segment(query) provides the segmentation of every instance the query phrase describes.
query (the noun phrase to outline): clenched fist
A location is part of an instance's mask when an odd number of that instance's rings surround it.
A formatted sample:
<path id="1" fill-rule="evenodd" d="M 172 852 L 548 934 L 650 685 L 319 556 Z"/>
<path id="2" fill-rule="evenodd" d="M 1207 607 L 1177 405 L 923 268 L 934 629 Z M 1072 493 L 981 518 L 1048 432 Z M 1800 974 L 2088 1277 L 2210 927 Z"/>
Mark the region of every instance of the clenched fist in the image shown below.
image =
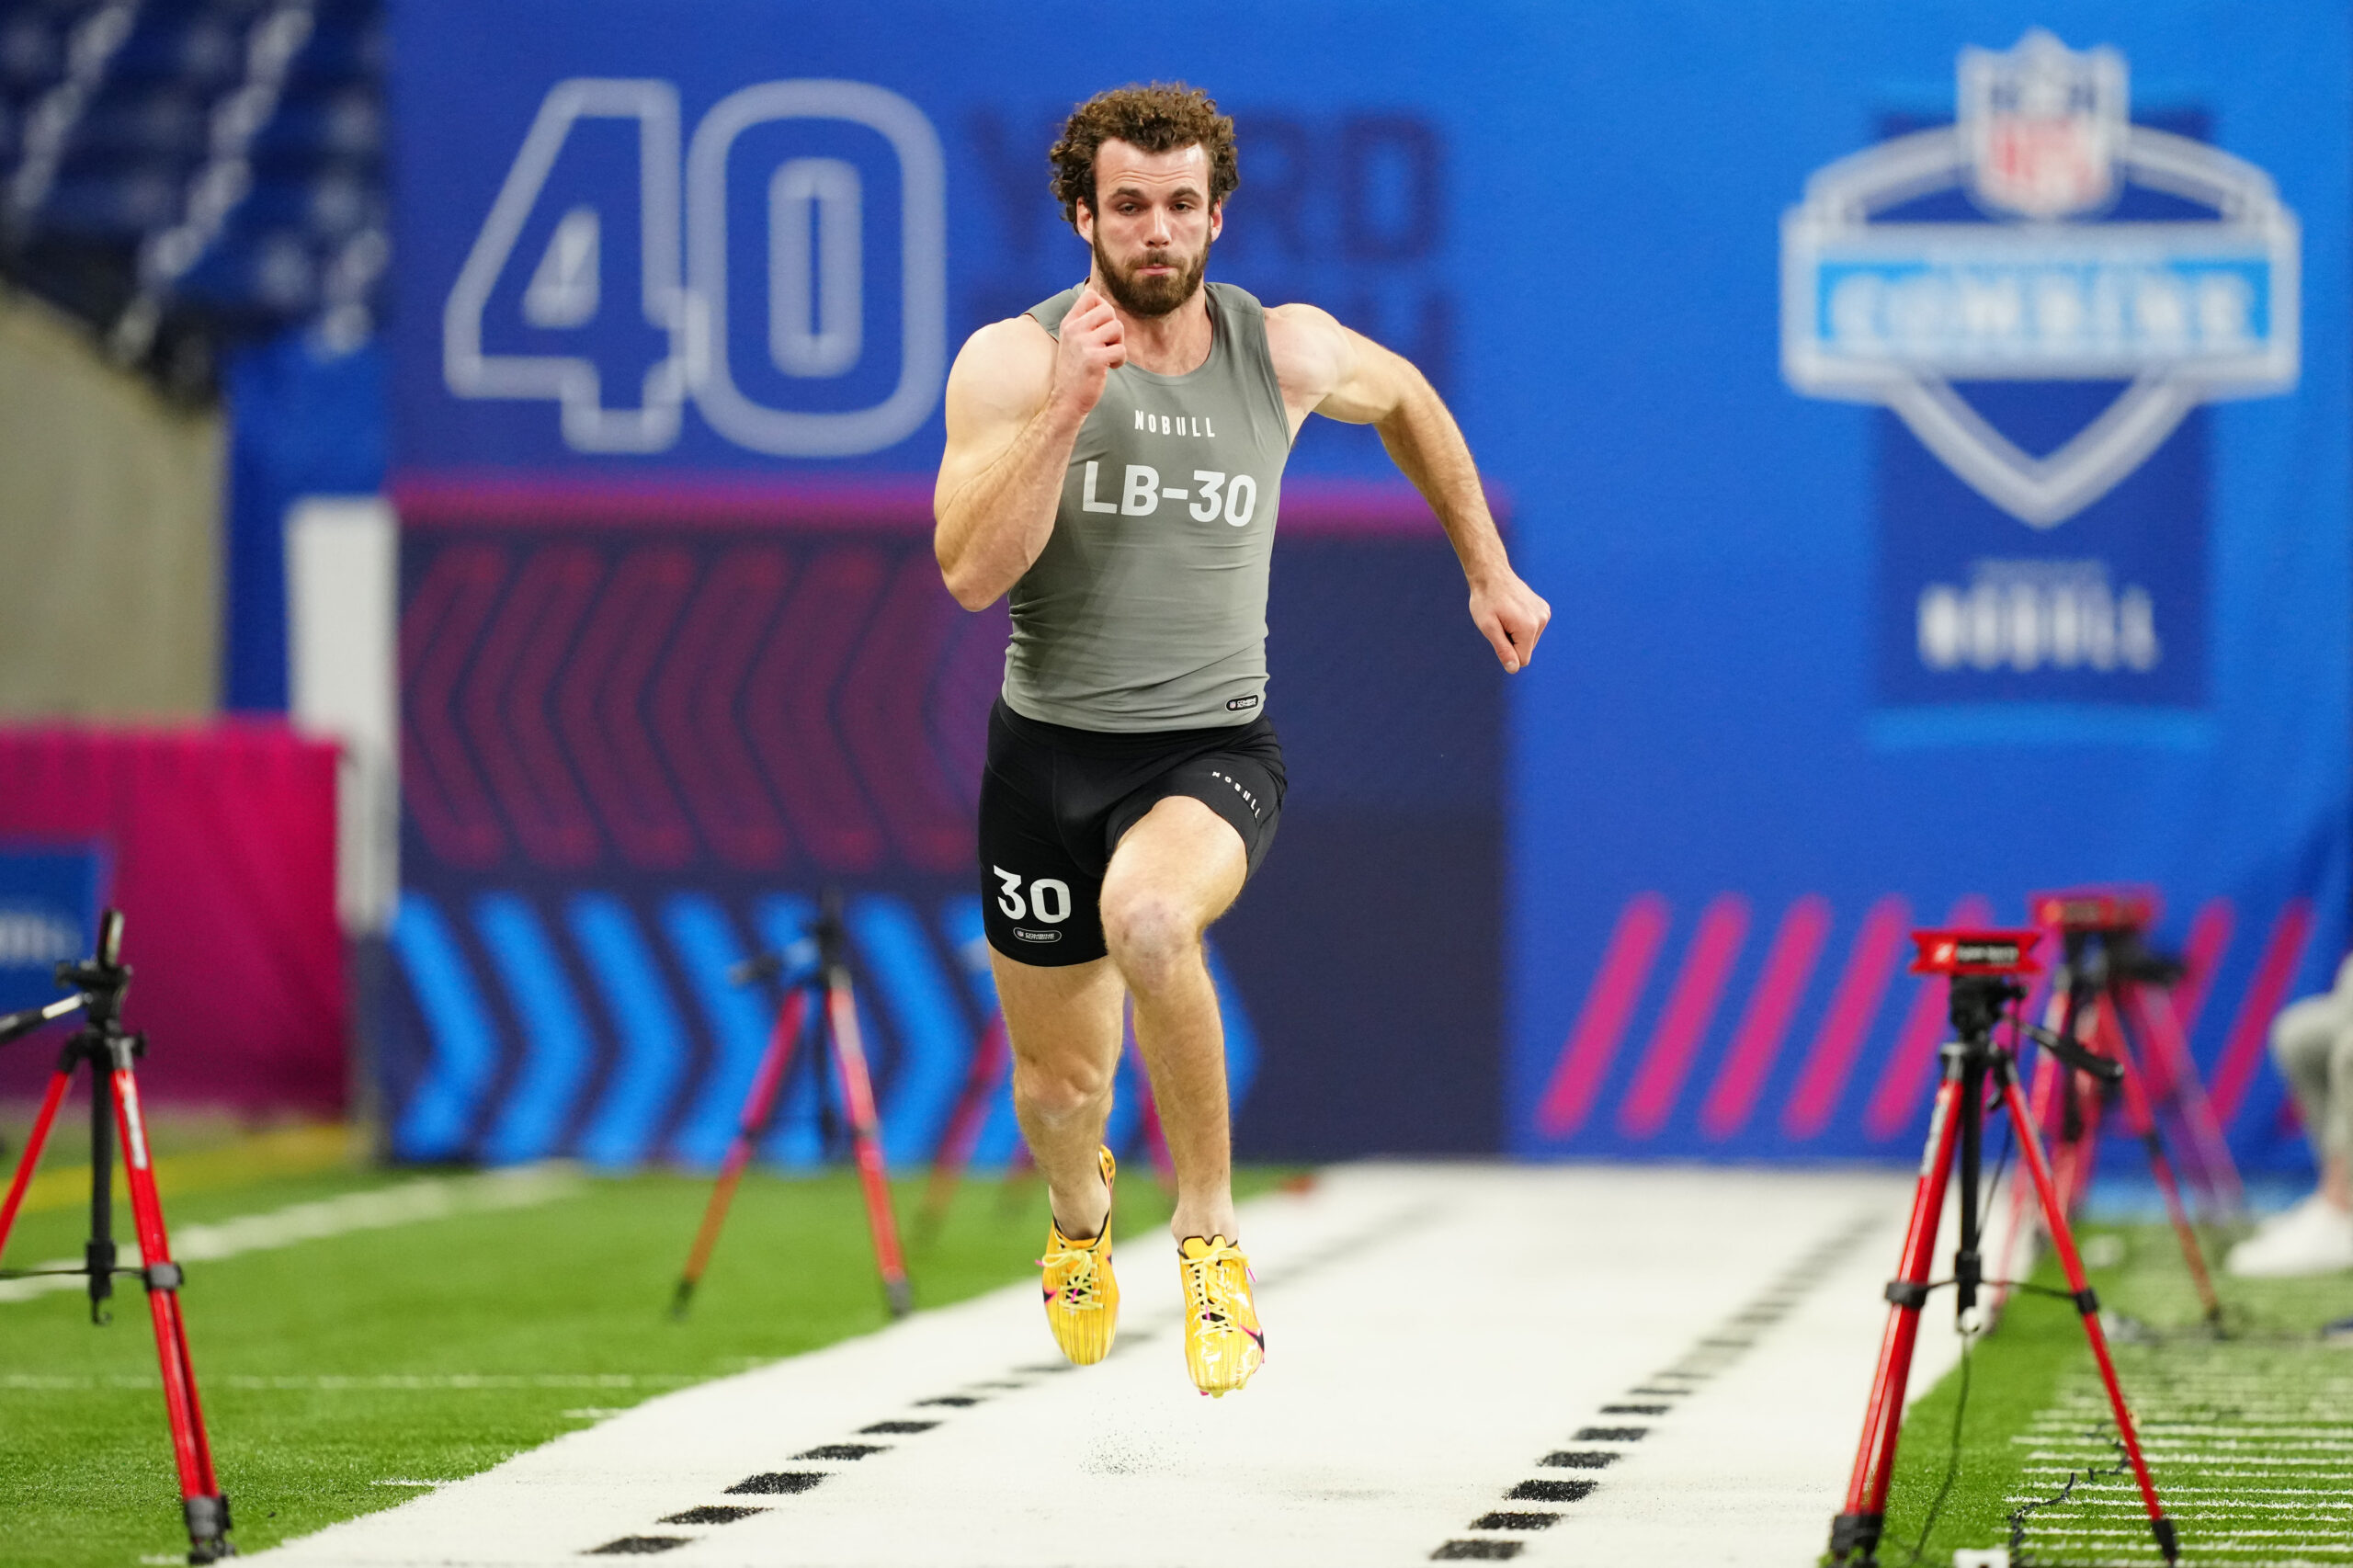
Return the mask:
<path id="1" fill-rule="evenodd" d="M 1126 363 L 1122 324 L 1109 304 L 1090 287 L 1083 288 L 1061 324 L 1051 394 L 1082 415 L 1092 410 L 1103 392 L 1108 371 Z"/>
<path id="2" fill-rule="evenodd" d="M 1516 674 L 1531 661 L 1534 646 L 1551 619 L 1551 605 L 1508 570 L 1473 583 L 1469 607 L 1474 623 L 1490 642 L 1506 673 Z"/>

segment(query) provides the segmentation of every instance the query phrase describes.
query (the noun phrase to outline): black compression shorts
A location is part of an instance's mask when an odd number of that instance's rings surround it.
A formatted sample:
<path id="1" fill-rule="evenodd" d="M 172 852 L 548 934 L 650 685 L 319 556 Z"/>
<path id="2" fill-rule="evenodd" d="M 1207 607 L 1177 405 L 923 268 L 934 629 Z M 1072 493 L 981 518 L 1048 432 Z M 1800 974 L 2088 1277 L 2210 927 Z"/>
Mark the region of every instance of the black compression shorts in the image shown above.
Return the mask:
<path id="1" fill-rule="evenodd" d="M 1120 836 L 1163 798 L 1181 795 L 1199 800 L 1234 827 L 1244 841 L 1249 871 L 1254 874 L 1272 842 L 1287 782 L 1279 742 L 1265 716 L 1233 726 L 1130 733 L 1088 731 L 1030 720 L 1012 712 L 1000 699 L 993 708 L 979 807 L 979 844 L 985 930 L 992 946 L 1008 958 L 1039 966 L 1069 966 L 1106 956 L 1098 900 L 1104 872 Z"/>

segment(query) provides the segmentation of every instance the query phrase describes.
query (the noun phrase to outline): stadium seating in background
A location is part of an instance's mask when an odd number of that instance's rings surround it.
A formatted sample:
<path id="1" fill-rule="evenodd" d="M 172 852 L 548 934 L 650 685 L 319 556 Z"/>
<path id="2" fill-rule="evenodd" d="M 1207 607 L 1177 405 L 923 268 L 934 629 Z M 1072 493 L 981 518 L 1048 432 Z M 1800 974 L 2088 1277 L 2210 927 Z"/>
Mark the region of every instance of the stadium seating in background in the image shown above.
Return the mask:
<path id="1" fill-rule="evenodd" d="M 310 324 L 334 347 L 352 347 L 372 335 L 386 265 L 381 0 L 16 0 L 0 10 L 0 274 L 74 312 L 99 332 L 119 358 L 146 365 L 175 391 L 209 394 L 223 346 Z"/>

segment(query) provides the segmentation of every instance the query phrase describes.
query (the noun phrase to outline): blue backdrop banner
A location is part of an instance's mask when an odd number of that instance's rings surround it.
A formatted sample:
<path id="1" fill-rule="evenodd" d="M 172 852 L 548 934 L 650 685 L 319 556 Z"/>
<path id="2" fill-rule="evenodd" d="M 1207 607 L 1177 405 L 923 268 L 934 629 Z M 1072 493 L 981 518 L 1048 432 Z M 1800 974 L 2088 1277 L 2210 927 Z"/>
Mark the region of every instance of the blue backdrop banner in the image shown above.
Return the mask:
<path id="1" fill-rule="evenodd" d="M 2099 881 L 2155 888 L 2164 941 L 2192 960 L 2179 1010 L 2241 1155 L 2260 1165 L 2301 1157 L 2261 1047 L 2271 1010 L 2325 980 L 2347 941 L 2348 756 L 2347 21 L 2322 0 L 1618 6 L 1217 4 L 1168 14 L 720 0 L 404 0 L 394 7 L 401 256 L 392 375 L 409 699 L 407 981 L 385 1073 L 420 1153 L 699 1151 L 748 1021 L 707 1017 L 693 964 L 756 942 L 777 898 L 851 881 L 869 972 L 930 975 L 880 1008 L 912 1123 L 927 1126 L 988 1002 L 960 972 L 972 738 L 1003 627 L 959 618 L 922 571 L 944 372 L 964 335 L 1074 282 L 1087 259 L 1047 195 L 1045 149 L 1071 103 L 1121 81 L 1185 77 L 1236 115 L 1244 177 L 1211 270 L 1276 302 L 1309 299 L 1415 359 L 1448 395 L 1509 514 L 1517 560 L 1558 615 L 1542 655 L 1501 702 L 1430 519 L 1401 491 L 1372 432 L 1311 422 L 1285 486 L 1269 714 L 1300 741 L 1283 846 L 1222 935 L 1265 1095 L 1237 1123 L 1256 1153 L 1412 1148 L 1733 1159 L 1897 1158 L 1921 1132 L 1940 1026 L 1934 997 L 1902 972 L 1911 925 L 2022 916 L 2030 890 Z"/>

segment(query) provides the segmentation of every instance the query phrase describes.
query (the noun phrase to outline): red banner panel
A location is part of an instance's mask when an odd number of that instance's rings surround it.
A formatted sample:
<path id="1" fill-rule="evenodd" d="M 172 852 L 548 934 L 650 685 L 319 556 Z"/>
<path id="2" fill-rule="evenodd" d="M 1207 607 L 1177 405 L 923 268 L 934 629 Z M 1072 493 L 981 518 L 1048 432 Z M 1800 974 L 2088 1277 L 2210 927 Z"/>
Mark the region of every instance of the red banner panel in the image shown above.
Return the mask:
<path id="1" fill-rule="evenodd" d="M 117 731 L 59 727 L 0 730 L 0 843 L 99 846 L 110 874 L 104 898 L 126 911 L 125 956 L 136 972 L 125 1009 L 129 1026 L 151 1037 L 141 1081 L 152 1102 L 228 1107 L 249 1113 L 341 1114 L 347 1102 L 347 1009 L 344 948 L 335 913 L 335 747 L 275 724 L 237 722 L 187 730 Z M 52 1030 L 0 1051 L 0 1097 L 29 1097 L 53 1064 Z"/>

